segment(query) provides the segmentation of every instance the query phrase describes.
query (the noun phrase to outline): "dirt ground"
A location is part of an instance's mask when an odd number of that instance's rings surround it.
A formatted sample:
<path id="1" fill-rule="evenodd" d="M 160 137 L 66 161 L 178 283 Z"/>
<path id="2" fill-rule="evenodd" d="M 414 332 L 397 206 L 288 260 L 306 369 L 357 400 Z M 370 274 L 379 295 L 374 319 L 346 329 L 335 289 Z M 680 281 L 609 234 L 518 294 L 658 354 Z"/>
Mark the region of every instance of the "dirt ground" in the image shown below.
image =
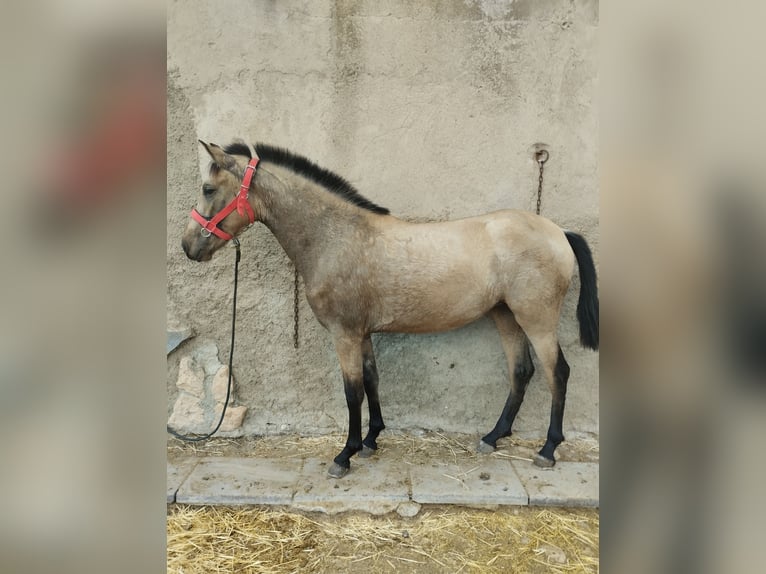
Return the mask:
<path id="1" fill-rule="evenodd" d="M 598 572 L 599 512 L 595 509 L 568 509 L 524 507 L 506 507 L 495 510 L 473 509 L 451 506 L 424 505 L 416 516 L 408 519 L 393 512 L 380 517 L 358 512 L 331 515 L 301 512 L 280 507 L 226 507 L 169 505 L 167 514 L 168 572 L 182 574 L 217 572 L 268 573 L 309 572 L 501 572 Z M 189 456 L 308 457 L 330 460 L 344 446 L 344 435 L 317 437 L 274 436 L 233 439 L 212 439 L 202 444 L 185 443 L 171 438 L 168 443 L 168 460 L 173 462 Z M 475 436 L 434 432 L 402 433 L 386 431 L 380 436 L 378 458 L 381 465 L 428 459 L 451 462 L 475 459 Z M 596 439 L 580 439 L 563 443 L 556 452 L 559 460 L 597 462 L 600 453 Z M 493 457 L 531 460 L 542 441 L 511 437 L 500 442 Z"/>
<path id="2" fill-rule="evenodd" d="M 298 458 L 309 457 L 330 460 L 343 448 L 346 436 L 342 435 L 329 435 L 318 437 L 281 436 L 230 438 L 214 438 L 202 443 L 186 443 L 169 437 L 167 455 L 171 463 L 190 456 L 204 456 L 259 457 L 270 458 L 293 457 Z M 479 437 L 474 435 L 429 431 L 399 432 L 385 430 L 378 439 L 379 450 L 375 455 L 382 464 L 397 464 L 431 459 L 442 462 L 454 462 L 473 459 L 481 455 L 476 453 L 476 447 Z M 563 442 L 556 451 L 557 460 L 583 462 L 599 462 L 599 444 L 595 438 L 579 438 Z M 544 439 L 526 439 L 513 436 L 499 441 L 497 450 L 491 456 L 501 458 L 527 460 L 531 461 L 544 442 Z"/>

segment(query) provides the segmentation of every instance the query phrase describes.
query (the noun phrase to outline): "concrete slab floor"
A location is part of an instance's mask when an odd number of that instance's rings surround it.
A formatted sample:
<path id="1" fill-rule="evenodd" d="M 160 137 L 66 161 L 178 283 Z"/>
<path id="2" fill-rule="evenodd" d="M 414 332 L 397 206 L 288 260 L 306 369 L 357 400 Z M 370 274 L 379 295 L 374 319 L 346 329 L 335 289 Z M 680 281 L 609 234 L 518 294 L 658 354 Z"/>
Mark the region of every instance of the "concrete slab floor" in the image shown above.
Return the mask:
<path id="1" fill-rule="evenodd" d="M 234 458 L 222 457 L 202 460 L 193 469 L 176 493 L 176 502 L 192 504 L 224 504 L 229 505 L 250 504 L 283 505 L 290 503 L 297 488 L 298 480 L 304 461 L 297 459 Z"/>
<path id="2" fill-rule="evenodd" d="M 598 506 L 598 463 L 560 462 L 552 469 L 541 469 L 526 461 L 511 461 L 487 457 L 448 463 L 404 464 L 386 460 L 354 458 L 350 473 L 341 479 L 327 477 L 328 461 L 315 458 L 296 458 L 210 457 L 201 459 L 190 457 L 168 465 L 168 502 L 202 505 L 284 505 L 303 510 L 330 513 L 357 510 L 377 514 L 390 512 L 411 501 L 422 504 L 451 504 L 476 507 L 490 507 L 512 505 L 540 505 L 569 507 Z"/>
<path id="3" fill-rule="evenodd" d="M 406 467 L 388 463 L 380 464 L 372 459 L 362 459 L 354 458 L 352 462 L 352 469 L 346 476 L 340 479 L 330 478 L 327 474 L 328 462 L 315 459 L 306 460 L 301 478 L 301 484 L 293 500 L 293 506 L 301 510 L 326 512 L 331 514 L 351 510 L 360 510 L 374 514 L 383 514 L 395 510 L 401 503 L 409 502 L 409 478 Z"/>
<path id="4" fill-rule="evenodd" d="M 474 506 L 517 505 L 528 505 L 528 496 L 509 461 L 484 457 L 475 461 L 465 461 L 457 464 L 435 463 L 420 465 L 413 465 L 410 470 L 413 501 L 420 503 L 469 505 Z"/>
<path id="5" fill-rule="evenodd" d="M 553 468 L 547 469 L 537 467 L 525 462 L 513 460 L 512 464 L 529 496 L 529 505 L 554 506 L 599 507 L 599 465 L 594 463 L 574 462 L 558 462 Z"/>
<path id="6" fill-rule="evenodd" d="M 167 465 L 166 483 L 167 487 L 167 503 L 171 503 L 176 502 L 176 494 L 179 488 L 189 475 L 199 461 L 193 457 L 173 463 L 168 460 Z"/>

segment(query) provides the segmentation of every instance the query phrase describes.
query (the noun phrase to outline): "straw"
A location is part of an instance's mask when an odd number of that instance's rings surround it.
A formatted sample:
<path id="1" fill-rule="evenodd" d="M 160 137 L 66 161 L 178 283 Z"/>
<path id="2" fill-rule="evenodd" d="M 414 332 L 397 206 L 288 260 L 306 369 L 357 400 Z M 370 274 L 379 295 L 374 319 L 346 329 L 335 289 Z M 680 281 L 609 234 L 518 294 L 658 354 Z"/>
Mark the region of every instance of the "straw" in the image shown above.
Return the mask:
<path id="1" fill-rule="evenodd" d="M 331 434 L 317 437 L 279 436 L 254 436 L 239 438 L 213 438 L 203 443 L 187 443 L 171 438 L 168 442 L 168 457 L 209 456 L 272 457 L 304 458 L 309 457 L 325 457 L 331 459 L 343 448 L 346 436 L 338 434 Z M 476 451 L 479 436 L 436 431 L 422 432 L 417 436 L 399 431 L 385 430 L 379 438 L 379 455 L 384 456 L 389 450 L 404 461 L 432 457 L 442 462 L 454 463 L 458 460 L 469 461 L 481 456 Z M 529 439 L 513 436 L 498 441 L 498 449 L 489 456 L 500 458 L 531 461 L 544 442 L 545 438 Z M 597 462 L 599 455 L 598 442 L 589 438 L 577 438 L 563 442 L 556 451 L 558 460 Z"/>
<path id="2" fill-rule="evenodd" d="M 365 571 L 371 573 L 394 572 L 598 572 L 598 511 L 591 509 L 565 510 L 515 507 L 496 511 L 438 507 L 430 507 L 411 520 L 394 514 L 379 517 L 357 513 L 337 515 L 307 514 L 276 508 L 194 507 L 175 505 L 170 507 L 167 519 L 168 573 L 189 574 L 216 572 L 266 573 Z"/>

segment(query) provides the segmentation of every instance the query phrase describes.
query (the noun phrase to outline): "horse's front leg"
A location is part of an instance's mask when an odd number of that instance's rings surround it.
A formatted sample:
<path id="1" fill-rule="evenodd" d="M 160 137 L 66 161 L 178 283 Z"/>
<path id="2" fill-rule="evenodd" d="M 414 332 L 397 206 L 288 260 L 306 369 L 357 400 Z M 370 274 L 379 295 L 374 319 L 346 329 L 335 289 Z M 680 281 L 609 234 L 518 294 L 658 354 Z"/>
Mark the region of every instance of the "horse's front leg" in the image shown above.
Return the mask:
<path id="1" fill-rule="evenodd" d="M 362 346 L 363 360 L 363 377 L 365 393 L 368 401 L 369 413 L 369 431 L 363 442 L 363 449 L 359 454 L 360 457 L 370 457 L 378 448 L 376 440 L 381 431 L 385 429 L 385 425 L 383 421 L 378 393 L 378 373 L 371 339 L 369 335 L 363 342 Z"/>
<path id="2" fill-rule="evenodd" d="M 344 335 L 336 338 L 335 343 L 343 376 L 345 393 L 349 414 L 349 424 L 348 437 L 344 449 L 335 457 L 334 462 L 328 472 L 331 477 L 341 478 L 350 470 L 350 457 L 362 449 L 361 420 L 361 409 L 364 398 L 363 367 L 362 338 L 349 337 Z"/>

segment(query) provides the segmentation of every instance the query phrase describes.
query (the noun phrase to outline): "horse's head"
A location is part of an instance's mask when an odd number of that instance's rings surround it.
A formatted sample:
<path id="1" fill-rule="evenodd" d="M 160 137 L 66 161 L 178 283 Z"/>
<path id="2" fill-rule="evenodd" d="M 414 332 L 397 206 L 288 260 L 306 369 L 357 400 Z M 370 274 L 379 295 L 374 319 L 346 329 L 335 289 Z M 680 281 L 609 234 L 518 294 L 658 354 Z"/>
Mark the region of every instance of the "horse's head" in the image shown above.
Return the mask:
<path id="1" fill-rule="evenodd" d="M 209 261 L 214 253 L 254 221 L 260 220 L 260 214 L 255 202 L 247 200 L 247 187 L 240 193 L 245 175 L 248 170 L 250 158 L 240 154 L 230 154 L 216 144 L 208 144 L 199 140 L 213 160 L 207 180 L 203 184 L 196 207 L 192 212 L 192 217 L 182 237 L 182 247 L 189 258 L 198 261 Z M 217 214 L 225 215 L 220 221 L 215 221 Z M 253 174 L 248 172 L 247 183 Z M 207 222 L 208 228 L 204 226 Z"/>

